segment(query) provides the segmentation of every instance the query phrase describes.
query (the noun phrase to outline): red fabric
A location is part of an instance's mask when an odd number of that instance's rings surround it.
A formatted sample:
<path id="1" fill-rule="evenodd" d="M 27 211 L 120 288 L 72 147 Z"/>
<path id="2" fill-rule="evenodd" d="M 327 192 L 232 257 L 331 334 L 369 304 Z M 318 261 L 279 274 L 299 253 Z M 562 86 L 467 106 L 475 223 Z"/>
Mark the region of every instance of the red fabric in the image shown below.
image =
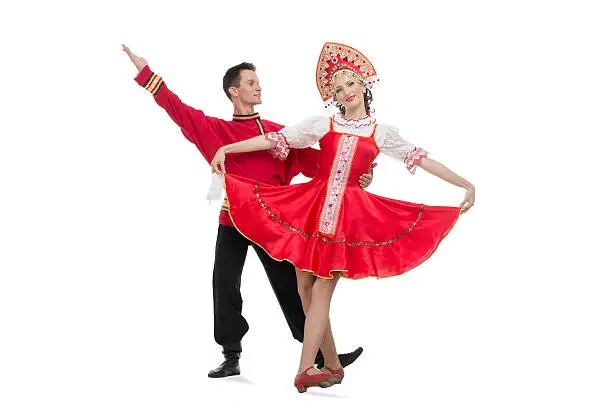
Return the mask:
<path id="1" fill-rule="evenodd" d="M 261 134 L 257 121 L 253 119 L 241 121 L 236 120 L 228 121 L 206 115 L 200 110 L 194 108 L 182 102 L 179 97 L 169 90 L 164 82 L 154 97 L 156 103 L 164 109 L 170 117 L 180 128 L 184 136 L 197 147 L 206 160 L 210 162 L 219 148 L 225 145 L 254 137 Z M 247 153 L 236 155 L 228 155 L 225 166 L 227 171 L 233 174 L 245 176 L 257 181 L 276 186 L 289 184 L 292 178 L 301 173 L 308 177 L 313 177 L 317 166 L 312 160 L 318 156 L 318 151 L 314 149 L 308 149 L 291 152 L 286 161 L 276 159 L 268 152 L 263 151 Z M 134 79 L 140 86 L 144 86 L 153 73 L 146 65 Z M 282 125 L 266 120 L 260 120 L 265 132 L 275 132 L 282 128 Z M 226 212 L 221 211 L 219 223 L 231 226 L 233 225 Z"/>
<path id="2" fill-rule="evenodd" d="M 337 228 L 333 234 L 322 234 L 320 229 L 323 210 L 329 184 L 333 183 L 333 176 L 341 171 L 335 171 L 336 154 L 345 136 L 331 131 L 320 142 L 321 150 L 320 167 L 317 177 L 308 183 L 281 187 L 262 184 L 238 175 L 227 174 L 225 180 L 231 218 L 240 232 L 263 248 L 276 260 L 287 259 L 300 268 L 325 278 L 331 278 L 331 271 L 341 271 L 346 278 L 385 277 L 397 275 L 407 271 L 429 258 L 457 220 L 460 213 L 459 207 L 428 206 L 391 199 L 368 193 L 358 186 L 359 175 L 367 172 L 378 151 L 373 138 L 357 137 L 354 154 L 350 158 L 348 178 L 341 197 Z"/>

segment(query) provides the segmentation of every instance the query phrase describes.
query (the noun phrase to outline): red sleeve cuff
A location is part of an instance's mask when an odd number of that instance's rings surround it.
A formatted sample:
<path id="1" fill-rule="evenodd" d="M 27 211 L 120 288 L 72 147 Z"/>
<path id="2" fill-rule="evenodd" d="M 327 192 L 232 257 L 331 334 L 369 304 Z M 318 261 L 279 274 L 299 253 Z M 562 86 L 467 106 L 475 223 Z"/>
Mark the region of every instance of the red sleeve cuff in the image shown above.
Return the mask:
<path id="1" fill-rule="evenodd" d="M 151 70 L 147 64 L 140 72 L 135 78 L 136 82 L 154 95 L 156 95 L 162 87 L 164 83 L 163 79 L 158 75 L 151 71 Z"/>
<path id="2" fill-rule="evenodd" d="M 152 72 L 147 64 L 138 74 L 134 79 L 140 86 L 144 86 L 148 79 L 152 73 Z"/>

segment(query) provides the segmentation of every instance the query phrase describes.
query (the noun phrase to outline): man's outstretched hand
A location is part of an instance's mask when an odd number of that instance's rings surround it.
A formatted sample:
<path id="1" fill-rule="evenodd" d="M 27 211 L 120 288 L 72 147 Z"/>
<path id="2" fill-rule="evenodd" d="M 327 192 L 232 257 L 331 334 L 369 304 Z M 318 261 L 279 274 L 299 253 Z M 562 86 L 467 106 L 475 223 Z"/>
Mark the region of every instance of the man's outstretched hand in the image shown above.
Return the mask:
<path id="1" fill-rule="evenodd" d="M 145 59 L 134 54 L 131 51 L 126 45 L 122 44 L 123 50 L 129 57 L 133 64 L 135 65 L 139 73 L 146 65 L 147 67 L 148 63 Z"/>

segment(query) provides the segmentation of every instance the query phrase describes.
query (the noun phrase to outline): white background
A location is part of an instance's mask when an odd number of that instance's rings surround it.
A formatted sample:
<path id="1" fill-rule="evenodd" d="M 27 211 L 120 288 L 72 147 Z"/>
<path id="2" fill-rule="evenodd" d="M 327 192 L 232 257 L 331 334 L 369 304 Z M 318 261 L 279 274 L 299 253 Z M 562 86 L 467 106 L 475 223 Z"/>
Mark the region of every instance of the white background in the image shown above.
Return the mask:
<path id="1" fill-rule="evenodd" d="M 604 1 L 407 1 L 401 6 L 388 1 L 232 2 L 24 2 L 1 6 L 0 237 L 0 408 L 111 408 L 314 407 L 366 407 L 387 405 L 415 408 L 611 408 L 612 352 L 609 247 L 609 148 L 612 100 L 611 15 Z M 363 345 L 365 354 L 347 370 L 343 385 L 298 395 L 292 385 L 301 346 L 292 339 L 257 258 L 251 249 L 243 276 L 244 313 L 252 327 L 243 342 L 242 376 L 215 381 L 206 376 L 223 358 L 213 338 L 211 274 L 219 204 L 204 200 L 211 179 L 208 164 L 146 92 L 131 81 L 137 72 L 121 49 L 122 42 L 144 57 L 183 100 L 213 116 L 230 119 L 233 111 L 220 86 L 225 69 L 244 60 L 256 63 L 263 90 L 262 117 L 288 125 L 308 116 L 325 114 L 314 83 L 317 56 L 324 41 L 345 42 L 363 51 L 374 63 L 382 82 L 374 101 L 379 122 L 399 126 L 404 136 L 477 186 L 476 205 L 459 222 L 431 260 L 404 276 L 385 280 L 340 281 L 332 306 L 332 323 L 341 352 Z M 458 205 L 464 192 L 421 171 L 411 177 L 400 164 L 380 157 L 371 192 L 417 202 Z"/>

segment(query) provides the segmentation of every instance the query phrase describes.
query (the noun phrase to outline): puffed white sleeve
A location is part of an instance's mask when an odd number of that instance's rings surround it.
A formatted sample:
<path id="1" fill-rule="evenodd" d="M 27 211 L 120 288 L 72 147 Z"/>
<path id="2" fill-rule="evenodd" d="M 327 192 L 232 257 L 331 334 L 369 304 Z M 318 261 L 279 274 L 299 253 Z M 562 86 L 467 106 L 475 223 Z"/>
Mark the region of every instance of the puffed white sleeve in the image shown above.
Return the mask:
<path id="1" fill-rule="evenodd" d="M 377 128 L 375 136 L 375 141 L 381 153 L 403 162 L 405 163 L 410 173 L 415 174 L 418 160 L 428 156 L 428 152 L 418 147 L 403 139 L 400 135 L 398 129 L 392 126 L 380 124 Z"/>
<path id="2" fill-rule="evenodd" d="M 275 147 L 271 151 L 274 156 L 284 160 L 288 155 L 291 148 L 302 149 L 310 147 L 320 140 L 329 130 L 330 124 L 330 119 L 325 117 L 311 117 L 295 125 L 283 128 L 276 132 L 266 134 L 266 139 L 274 143 Z"/>

